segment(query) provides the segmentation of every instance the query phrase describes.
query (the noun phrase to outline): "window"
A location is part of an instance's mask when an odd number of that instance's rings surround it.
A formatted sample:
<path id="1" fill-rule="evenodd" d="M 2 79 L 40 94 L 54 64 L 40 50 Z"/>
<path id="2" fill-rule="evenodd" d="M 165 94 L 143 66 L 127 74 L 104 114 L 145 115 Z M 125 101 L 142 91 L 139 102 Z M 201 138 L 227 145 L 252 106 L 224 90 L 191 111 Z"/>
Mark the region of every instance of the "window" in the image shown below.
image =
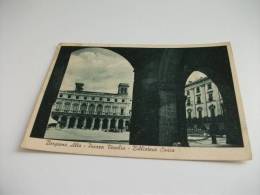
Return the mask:
<path id="1" fill-rule="evenodd" d="M 188 89 L 186 93 L 188 95 L 190 95 L 190 91 Z"/>
<path id="2" fill-rule="evenodd" d="M 208 95 L 208 99 L 209 101 L 213 101 L 213 93 L 209 93 Z"/>
<path id="3" fill-rule="evenodd" d="M 100 97 L 99 100 L 102 101 L 102 97 Z"/>
<path id="4" fill-rule="evenodd" d="M 76 96 L 76 99 L 79 99 L 79 96 Z"/>
<path id="5" fill-rule="evenodd" d="M 83 103 L 80 108 L 81 113 L 86 113 L 87 107 L 88 106 L 84 103 Z"/>
<path id="6" fill-rule="evenodd" d="M 93 97 L 90 99 L 95 100 L 95 97 Z"/>
<path id="7" fill-rule="evenodd" d="M 122 102 L 125 102 L 125 99 L 122 99 Z"/>
<path id="8" fill-rule="evenodd" d="M 197 108 L 198 114 L 198 118 L 201 119 L 202 117 L 202 108 L 200 107 Z"/>
<path id="9" fill-rule="evenodd" d="M 117 99 L 115 99 L 115 102 L 117 102 Z"/>
<path id="10" fill-rule="evenodd" d="M 121 108 L 121 115 L 124 115 L 124 108 Z"/>
<path id="11" fill-rule="evenodd" d="M 201 104 L 201 96 L 199 94 L 197 97 L 197 104 Z"/>
<path id="12" fill-rule="evenodd" d="M 110 113 L 110 106 L 105 106 L 105 113 L 108 114 Z"/>
<path id="13" fill-rule="evenodd" d="M 56 105 L 56 109 L 57 111 L 61 110 L 62 104 L 62 102 L 57 102 Z"/>
<path id="14" fill-rule="evenodd" d="M 209 105 L 210 115 L 211 117 L 215 117 L 215 107 L 216 106 L 212 105 L 210 107 Z"/>
<path id="15" fill-rule="evenodd" d="M 200 93 L 200 87 L 197 87 L 196 90 L 197 93 Z"/>
<path id="16" fill-rule="evenodd" d="M 192 110 L 190 109 L 187 110 L 188 119 L 191 119 L 191 114 Z"/>
<path id="17" fill-rule="evenodd" d="M 60 94 L 59 97 L 63 97 L 63 94 Z"/>
<path id="18" fill-rule="evenodd" d="M 68 95 L 68 98 L 71 98 L 71 95 Z"/>
<path id="19" fill-rule="evenodd" d="M 190 97 L 188 97 L 187 100 L 187 106 L 190 106 L 191 104 Z"/>
<path id="20" fill-rule="evenodd" d="M 103 108 L 103 106 L 99 104 L 97 107 L 97 114 L 102 114 Z"/>
<path id="21" fill-rule="evenodd" d="M 110 101 L 110 98 L 107 98 L 107 101 Z"/>
<path id="22" fill-rule="evenodd" d="M 212 89 L 212 85 L 213 84 L 209 83 L 207 85 L 208 90 Z"/>
<path id="23" fill-rule="evenodd" d="M 72 105 L 68 102 L 66 102 L 64 107 L 64 111 L 67 112 L 70 110 L 70 105 Z"/>
<path id="24" fill-rule="evenodd" d="M 87 97 L 84 97 L 85 100 L 87 100 Z"/>
<path id="25" fill-rule="evenodd" d="M 75 103 L 74 105 L 73 103 L 73 109 L 72 107 L 73 111 L 73 112 L 77 112 L 79 107 L 79 104 Z"/>
<path id="26" fill-rule="evenodd" d="M 90 114 L 94 114 L 95 109 L 95 105 L 91 104 L 89 107 L 89 112 Z"/>
<path id="27" fill-rule="evenodd" d="M 113 106 L 112 109 L 113 114 L 115 115 L 117 112 L 117 107 Z"/>

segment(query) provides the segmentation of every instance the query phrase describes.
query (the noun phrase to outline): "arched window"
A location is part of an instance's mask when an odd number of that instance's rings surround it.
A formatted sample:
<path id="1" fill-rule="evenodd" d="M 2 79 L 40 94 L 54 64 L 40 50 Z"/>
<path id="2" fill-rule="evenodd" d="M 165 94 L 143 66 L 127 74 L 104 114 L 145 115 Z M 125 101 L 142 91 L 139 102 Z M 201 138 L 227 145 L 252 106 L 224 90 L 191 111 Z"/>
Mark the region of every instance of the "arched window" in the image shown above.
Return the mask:
<path id="1" fill-rule="evenodd" d="M 114 106 L 113 105 L 112 110 L 113 114 L 116 115 L 117 113 L 118 107 Z"/>
<path id="2" fill-rule="evenodd" d="M 73 112 L 78 112 L 79 104 L 78 103 L 74 103 L 73 106 L 72 110 L 73 108 Z"/>
<path id="3" fill-rule="evenodd" d="M 197 110 L 198 114 L 198 118 L 201 119 L 202 117 L 202 110 L 204 110 L 200 107 L 198 107 Z"/>
<path id="4" fill-rule="evenodd" d="M 215 117 L 215 106 L 214 105 L 210 105 L 209 107 L 210 113 L 210 117 Z"/>
<path id="5" fill-rule="evenodd" d="M 86 113 L 87 107 L 87 106 L 84 102 L 82 105 L 81 103 L 80 112 L 82 113 Z"/>
<path id="6" fill-rule="evenodd" d="M 92 103 L 89 107 L 89 112 L 90 114 L 94 114 L 95 109 L 95 105 L 93 104 Z"/>
<path id="7" fill-rule="evenodd" d="M 192 110 L 190 109 L 187 110 L 187 115 L 188 119 L 191 119 L 191 116 Z"/>
<path id="8" fill-rule="evenodd" d="M 55 109 L 58 111 L 60 111 L 62 107 L 62 102 L 57 102 L 56 105 Z"/>
<path id="9" fill-rule="evenodd" d="M 70 109 L 71 103 L 69 102 L 65 102 L 64 109 L 65 112 L 68 112 Z"/>
<path id="10" fill-rule="evenodd" d="M 110 113 L 110 106 L 105 106 L 105 113 L 108 114 Z"/>
<path id="11" fill-rule="evenodd" d="M 100 103 L 97 107 L 97 114 L 102 114 L 103 110 L 103 107 Z"/>

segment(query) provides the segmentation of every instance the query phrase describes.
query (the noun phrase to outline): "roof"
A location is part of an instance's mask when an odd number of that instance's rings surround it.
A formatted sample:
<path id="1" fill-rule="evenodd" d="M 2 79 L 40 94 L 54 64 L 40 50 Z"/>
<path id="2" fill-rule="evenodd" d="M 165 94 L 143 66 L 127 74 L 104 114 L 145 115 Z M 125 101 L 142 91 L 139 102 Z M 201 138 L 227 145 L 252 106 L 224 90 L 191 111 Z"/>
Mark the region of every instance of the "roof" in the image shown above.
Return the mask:
<path id="1" fill-rule="evenodd" d="M 110 95 L 114 96 L 112 95 L 116 96 L 121 95 L 125 95 L 123 94 L 113 93 L 101 92 L 87 91 L 82 91 L 68 90 L 62 90 L 59 92 L 65 92 L 79 94 L 86 94 L 101 95 Z"/>
<path id="2" fill-rule="evenodd" d="M 204 81 L 211 80 L 211 79 L 207 77 L 202 77 L 204 78 L 201 78 L 195 81 L 189 83 L 184 86 L 186 87 L 191 86 L 199 83 Z"/>

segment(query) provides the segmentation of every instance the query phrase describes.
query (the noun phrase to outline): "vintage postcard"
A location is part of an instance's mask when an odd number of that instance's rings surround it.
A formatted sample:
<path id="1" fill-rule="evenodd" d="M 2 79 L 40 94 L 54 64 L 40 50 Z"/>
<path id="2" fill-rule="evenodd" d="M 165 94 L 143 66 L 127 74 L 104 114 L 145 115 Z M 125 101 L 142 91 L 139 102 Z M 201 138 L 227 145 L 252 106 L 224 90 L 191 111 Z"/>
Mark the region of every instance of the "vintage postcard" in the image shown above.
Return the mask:
<path id="1" fill-rule="evenodd" d="M 22 147 L 28 149 L 56 152 L 109 156 L 163 159 L 234 161 L 250 160 L 252 158 L 248 135 L 230 43 L 191 45 L 115 45 L 81 44 L 66 43 L 58 45 L 52 62 L 41 90 L 27 128 Z"/>

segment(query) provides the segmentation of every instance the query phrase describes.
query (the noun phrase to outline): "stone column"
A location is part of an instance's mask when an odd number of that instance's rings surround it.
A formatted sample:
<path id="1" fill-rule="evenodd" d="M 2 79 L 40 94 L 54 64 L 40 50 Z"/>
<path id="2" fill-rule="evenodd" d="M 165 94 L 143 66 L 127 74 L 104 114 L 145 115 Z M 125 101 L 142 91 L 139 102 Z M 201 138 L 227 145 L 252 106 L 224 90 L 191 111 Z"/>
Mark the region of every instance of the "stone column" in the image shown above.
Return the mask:
<path id="1" fill-rule="evenodd" d="M 58 122 L 56 126 L 56 128 L 60 128 L 61 120 L 62 116 L 61 114 L 58 118 Z"/>
<path id="2" fill-rule="evenodd" d="M 118 120 L 119 122 L 118 118 L 114 119 L 116 120 L 115 123 L 115 129 L 118 130 Z"/>
<path id="3" fill-rule="evenodd" d="M 103 118 L 101 118 L 100 120 L 99 127 L 100 132 L 102 129 L 103 122 Z"/>
<path id="4" fill-rule="evenodd" d="M 77 116 L 74 124 L 74 128 L 77 128 L 78 123 L 78 119 L 79 119 Z"/>
<path id="5" fill-rule="evenodd" d="M 90 130 L 93 130 L 95 122 L 95 118 L 93 118 L 92 121 Z"/>
<path id="6" fill-rule="evenodd" d="M 86 129 L 86 124 L 87 120 L 88 119 L 84 118 L 84 123 L 83 121 L 82 129 Z"/>
<path id="7" fill-rule="evenodd" d="M 67 118 L 65 128 L 68 128 L 69 127 L 69 123 L 71 116 L 67 116 Z"/>
<path id="8" fill-rule="evenodd" d="M 111 118 L 108 118 L 108 123 L 107 128 L 108 132 L 110 130 Z"/>
<path id="9" fill-rule="evenodd" d="M 126 128 L 126 119 L 123 119 L 123 129 L 125 132 Z"/>

